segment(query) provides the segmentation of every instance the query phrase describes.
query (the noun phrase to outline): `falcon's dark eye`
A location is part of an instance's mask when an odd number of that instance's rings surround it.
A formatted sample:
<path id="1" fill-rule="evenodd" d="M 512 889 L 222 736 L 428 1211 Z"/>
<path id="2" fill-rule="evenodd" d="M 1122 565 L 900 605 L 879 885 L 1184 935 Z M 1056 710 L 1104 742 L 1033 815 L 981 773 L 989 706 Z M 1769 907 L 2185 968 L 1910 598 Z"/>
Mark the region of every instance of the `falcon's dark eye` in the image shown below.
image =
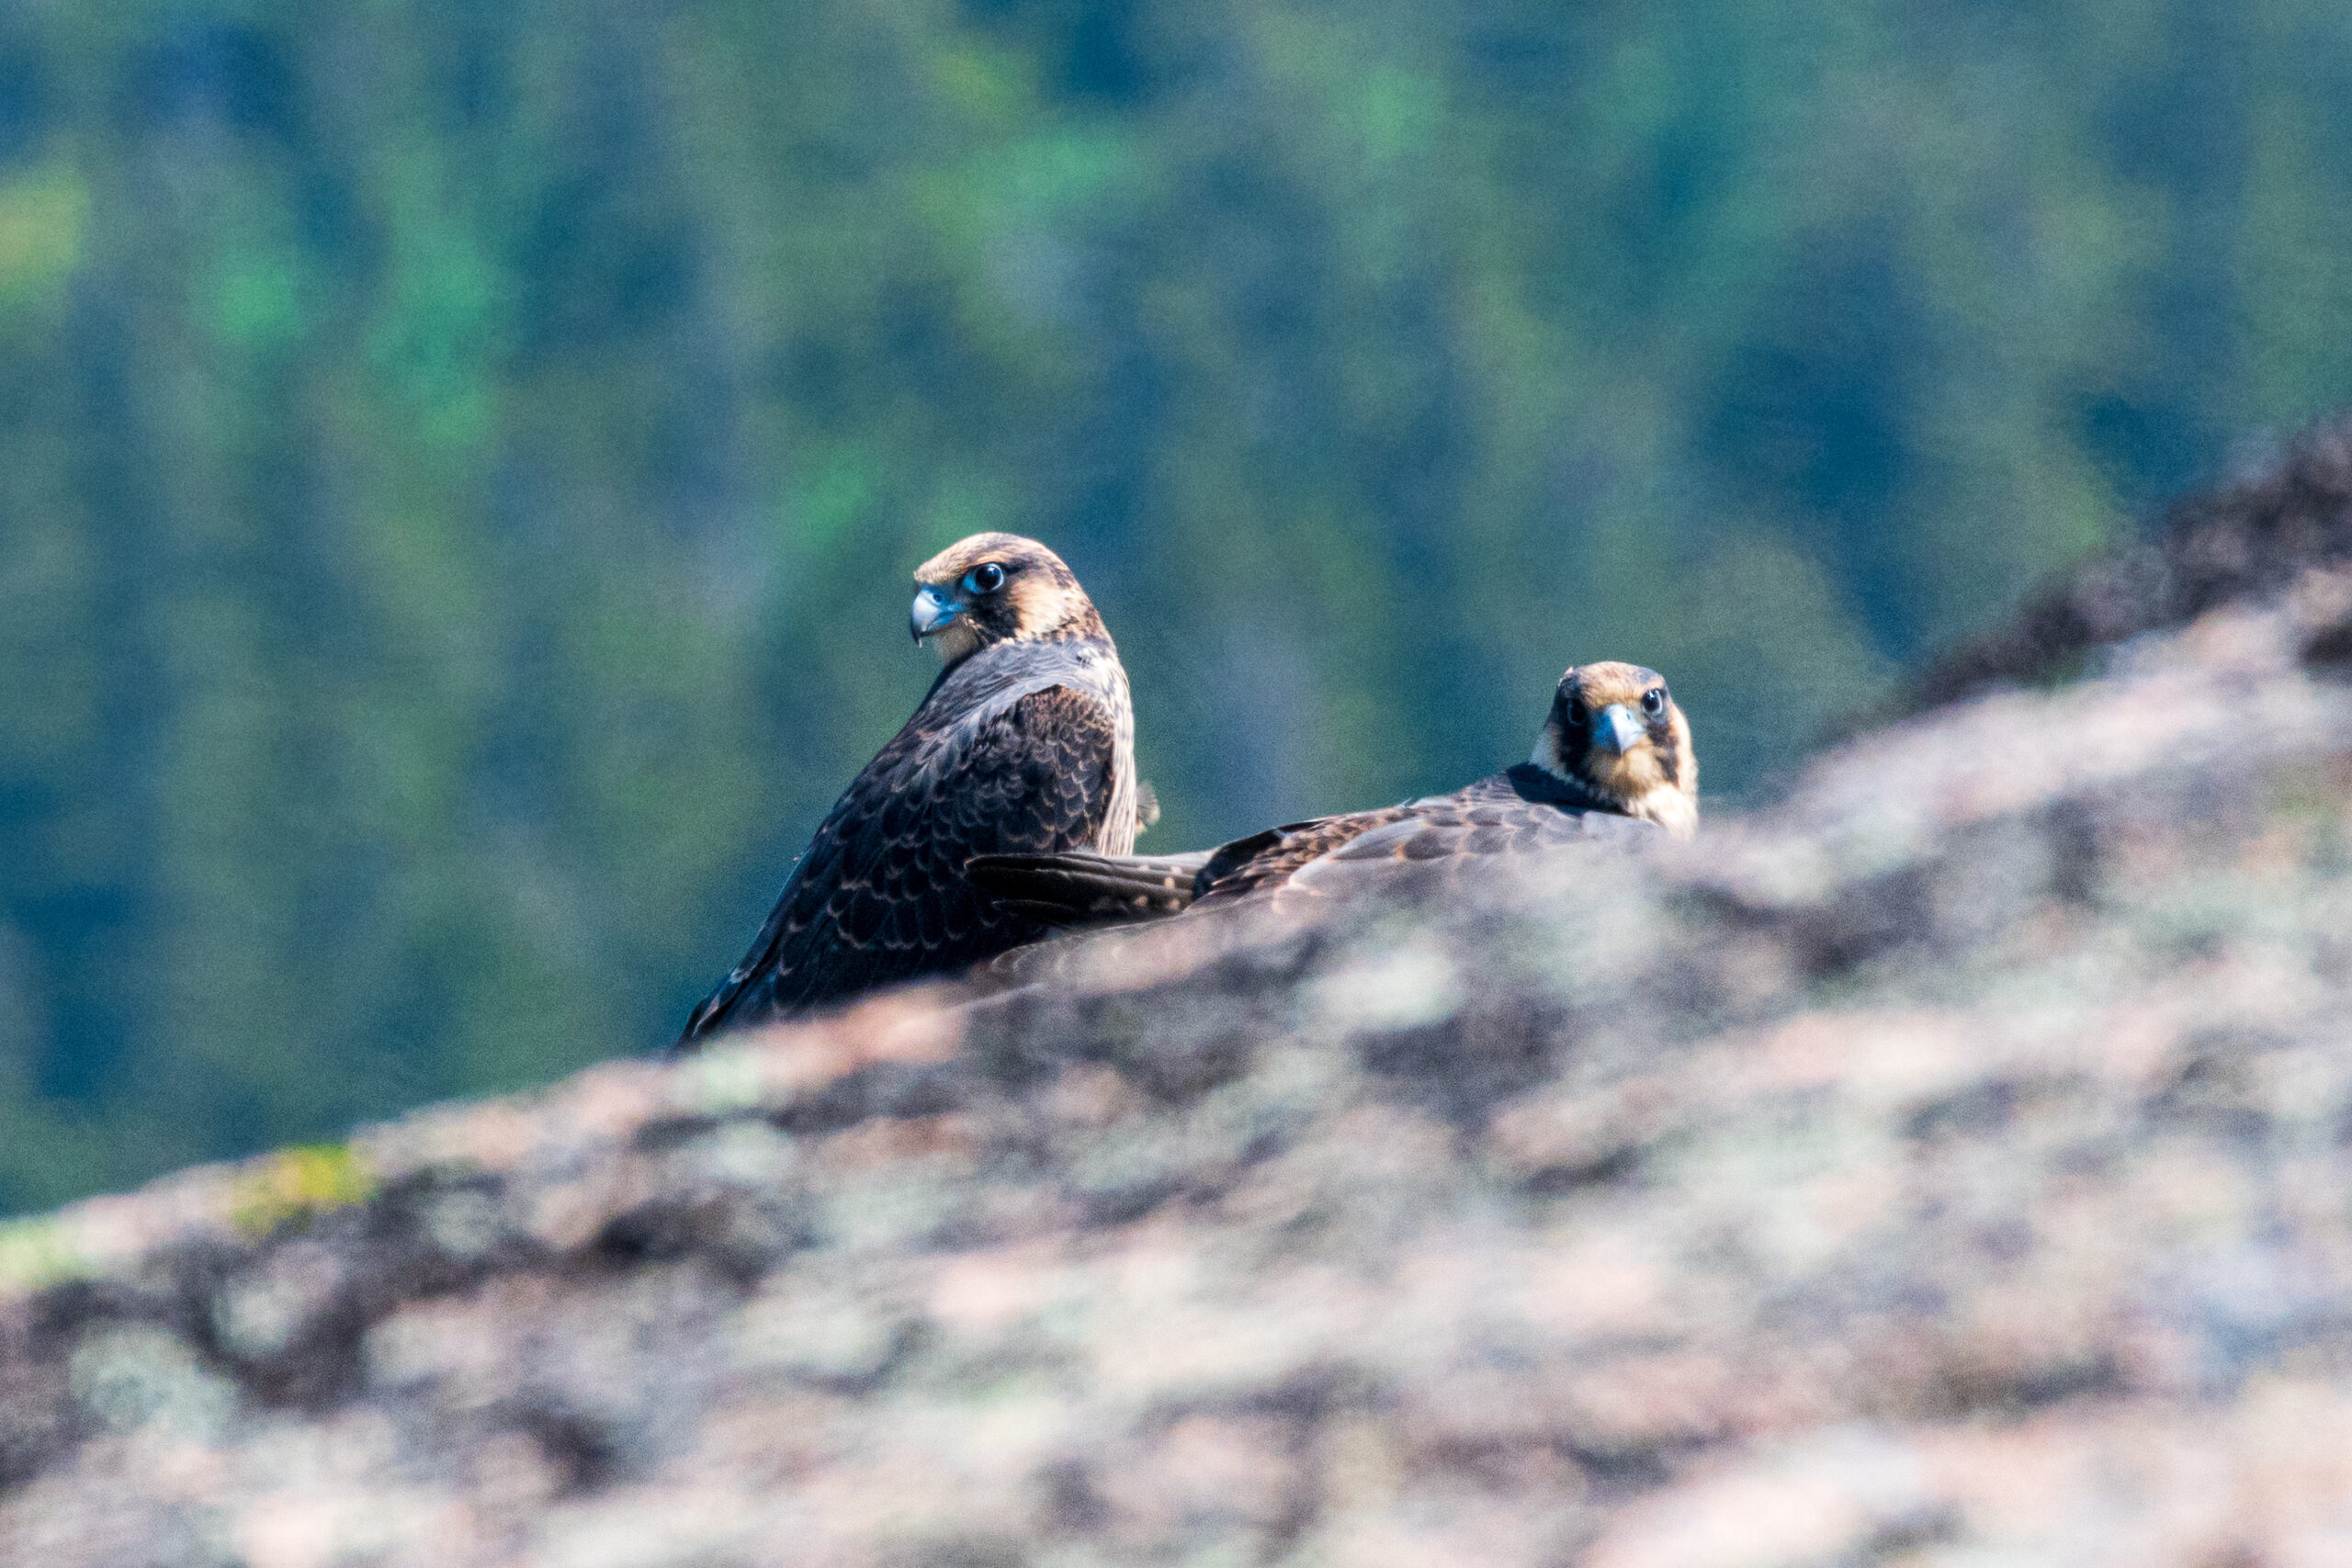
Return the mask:
<path id="1" fill-rule="evenodd" d="M 963 585 L 967 592 L 976 594 L 992 593 L 1001 587 L 1005 580 L 1005 570 L 998 563 L 987 562 L 968 571 L 963 581 Z"/>
<path id="2" fill-rule="evenodd" d="M 1665 706 L 1666 694 L 1663 687 L 1650 689 L 1643 694 L 1641 701 L 1644 713 L 1654 719 L 1662 714 Z"/>
<path id="3" fill-rule="evenodd" d="M 1583 727 L 1587 718 L 1587 712 L 1581 701 L 1571 700 L 1564 706 L 1564 721 L 1570 728 L 1578 728 Z"/>

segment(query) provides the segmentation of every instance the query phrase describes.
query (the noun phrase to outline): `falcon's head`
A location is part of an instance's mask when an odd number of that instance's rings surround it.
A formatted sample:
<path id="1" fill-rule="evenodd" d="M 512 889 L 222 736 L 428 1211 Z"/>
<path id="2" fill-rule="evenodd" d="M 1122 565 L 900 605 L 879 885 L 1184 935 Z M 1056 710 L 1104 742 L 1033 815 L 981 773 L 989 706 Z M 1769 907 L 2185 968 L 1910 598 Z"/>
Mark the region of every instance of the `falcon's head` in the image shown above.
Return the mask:
<path id="1" fill-rule="evenodd" d="M 944 664 L 954 665 L 978 649 L 1001 642 L 1107 637 L 1102 620 L 1072 573 L 1053 552 L 1034 540 L 992 531 L 967 537 L 927 561 L 913 574 L 917 589 L 910 622 L 915 641 L 931 640 Z"/>
<path id="2" fill-rule="evenodd" d="M 1594 795 L 1603 807 L 1656 822 L 1678 837 L 1690 837 L 1697 827 L 1697 767 L 1690 727 L 1661 676 L 1644 667 L 1611 661 L 1569 668 L 1561 679 L 1532 759 L 1535 765 Z"/>

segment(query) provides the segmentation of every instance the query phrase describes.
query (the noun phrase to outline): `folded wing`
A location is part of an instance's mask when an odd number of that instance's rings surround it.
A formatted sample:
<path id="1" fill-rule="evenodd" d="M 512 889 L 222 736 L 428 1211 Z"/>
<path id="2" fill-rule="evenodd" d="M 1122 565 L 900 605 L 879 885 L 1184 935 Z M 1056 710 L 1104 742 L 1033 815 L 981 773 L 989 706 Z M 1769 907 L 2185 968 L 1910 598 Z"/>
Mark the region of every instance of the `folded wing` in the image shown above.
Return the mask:
<path id="1" fill-rule="evenodd" d="M 903 729 L 852 784 L 822 823 L 743 961 L 692 1014 L 678 1043 L 684 1048 L 723 1028 L 786 1014 L 874 986 L 961 967 L 1046 933 L 1046 923 L 999 905 L 968 880 L 964 867 L 975 855 L 1049 852 L 1094 841 L 1113 798 L 1117 719 L 1094 694 L 1054 685 L 942 730 Z"/>
<path id="2" fill-rule="evenodd" d="M 983 857 L 968 868 L 973 882 L 1023 917 L 1057 928 L 1138 920 L 1264 897 L 1329 897 L 1394 881 L 1408 870 L 1418 878 L 1478 875 L 1490 856 L 1534 853 L 1568 845 L 1648 840 L 1662 831 L 1650 822 L 1586 807 L 1539 770 L 1524 765 L 1453 793 L 1384 808 L 1320 818 L 1271 828 L 1208 852 L 1167 858 L 1063 853 Z"/>

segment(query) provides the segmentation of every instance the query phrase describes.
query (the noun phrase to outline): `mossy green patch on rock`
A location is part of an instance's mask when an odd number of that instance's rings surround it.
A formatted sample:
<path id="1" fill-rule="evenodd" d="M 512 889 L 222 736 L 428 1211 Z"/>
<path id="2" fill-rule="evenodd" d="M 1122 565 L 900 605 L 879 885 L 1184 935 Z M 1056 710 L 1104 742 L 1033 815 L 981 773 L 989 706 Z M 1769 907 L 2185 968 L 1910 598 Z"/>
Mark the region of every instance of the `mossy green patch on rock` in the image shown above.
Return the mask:
<path id="1" fill-rule="evenodd" d="M 84 1276 L 89 1270 L 72 1242 L 66 1226 L 56 1218 L 47 1216 L 0 1224 L 0 1294 L 36 1291 Z"/>
<path id="2" fill-rule="evenodd" d="M 240 1233 L 254 1238 L 266 1237 L 289 1222 L 319 1213 L 366 1201 L 376 1190 L 375 1179 L 364 1158 L 347 1144 L 299 1146 L 277 1151 L 241 1168 L 232 1189 L 230 1220 Z"/>

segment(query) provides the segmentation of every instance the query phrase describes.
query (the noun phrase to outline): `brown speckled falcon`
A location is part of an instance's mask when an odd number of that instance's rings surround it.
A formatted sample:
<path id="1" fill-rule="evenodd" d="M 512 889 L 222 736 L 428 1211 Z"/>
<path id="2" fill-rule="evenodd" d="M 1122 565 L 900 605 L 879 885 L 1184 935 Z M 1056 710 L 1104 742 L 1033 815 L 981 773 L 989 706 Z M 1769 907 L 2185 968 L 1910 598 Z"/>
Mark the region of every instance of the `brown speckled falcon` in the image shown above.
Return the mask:
<path id="1" fill-rule="evenodd" d="M 1161 858 L 1068 852 L 998 854 L 977 858 L 968 868 L 972 880 L 1021 914 L 1055 927 L 1144 919 L 1273 893 L 1325 895 L 1368 885 L 1407 862 L 1438 872 L 1475 874 L 1482 858 L 1582 841 L 1633 839 L 1657 831 L 1688 838 L 1697 825 L 1697 766 L 1688 721 L 1656 671 L 1626 663 L 1604 662 L 1571 668 L 1562 676 L 1531 761 L 1455 792 L 1384 807 L 1275 827 L 1210 851 Z"/>
<path id="2" fill-rule="evenodd" d="M 1140 825 L 1129 690 L 1116 650 L 1095 608 L 1064 563 L 1042 545 L 1006 533 L 968 536 L 917 570 L 911 632 L 938 649 L 945 667 L 913 716 L 846 790 L 816 831 L 745 959 L 691 1014 L 674 1049 L 692 1049 L 715 1032 L 768 1021 L 878 986 L 966 966 L 1046 934 L 1041 923 L 999 907 L 967 882 L 963 869 L 972 855 L 1001 852 L 1126 853 Z"/>

